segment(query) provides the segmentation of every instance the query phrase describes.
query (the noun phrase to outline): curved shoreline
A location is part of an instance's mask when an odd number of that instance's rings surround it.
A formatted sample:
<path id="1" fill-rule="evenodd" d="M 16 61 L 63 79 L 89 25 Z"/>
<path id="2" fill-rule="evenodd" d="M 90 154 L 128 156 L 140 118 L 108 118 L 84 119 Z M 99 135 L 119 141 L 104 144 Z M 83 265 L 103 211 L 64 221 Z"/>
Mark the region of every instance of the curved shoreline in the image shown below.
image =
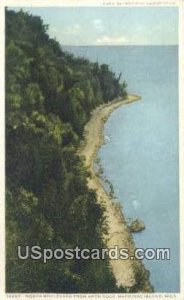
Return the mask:
<path id="1" fill-rule="evenodd" d="M 116 244 L 120 248 L 128 248 L 131 255 L 133 255 L 135 248 L 135 244 L 132 235 L 129 230 L 120 204 L 115 202 L 105 190 L 99 177 L 93 167 L 93 164 L 98 150 L 104 142 L 104 138 L 103 133 L 104 125 L 110 115 L 113 111 L 121 106 L 140 100 L 142 97 L 135 95 L 128 95 L 126 100 L 117 100 L 98 106 L 91 114 L 91 118 L 84 128 L 84 140 L 81 144 L 78 153 L 85 158 L 85 164 L 92 176 L 88 180 L 88 185 L 90 189 L 96 190 L 97 198 L 98 202 L 104 206 L 107 219 L 108 230 L 108 234 L 104 237 L 108 248 L 113 248 Z M 145 268 L 141 261 L 128 259 L 126 260 L 119 260 L 110 260 L 110 264 L 118 286 L 122 286 L 131 292 L 152 292 L 153 290 L 149 281 L 149 273 Z"/>

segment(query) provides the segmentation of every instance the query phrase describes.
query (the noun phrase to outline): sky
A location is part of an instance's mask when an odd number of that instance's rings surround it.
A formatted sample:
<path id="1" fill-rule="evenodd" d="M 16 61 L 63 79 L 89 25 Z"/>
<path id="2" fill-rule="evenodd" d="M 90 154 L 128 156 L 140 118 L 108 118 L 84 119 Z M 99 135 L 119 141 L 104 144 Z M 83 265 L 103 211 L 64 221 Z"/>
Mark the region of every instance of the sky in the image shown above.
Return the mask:
<path id="1" fill-rule="evenodd" d="M 27 7 L 22 9 L 34 15 L 38 15 L 43 19 L 44 23 L 49 25 L 49 34 L 52 38 L 56 38 L 62 45 L 74 45 L 78 46 L 85 45 L 167 45 L 178 45 L 178 7 L 46 7 L 38 8 L 40 7 Z M 12 8 L 17 11 L 21 8 Z"/>

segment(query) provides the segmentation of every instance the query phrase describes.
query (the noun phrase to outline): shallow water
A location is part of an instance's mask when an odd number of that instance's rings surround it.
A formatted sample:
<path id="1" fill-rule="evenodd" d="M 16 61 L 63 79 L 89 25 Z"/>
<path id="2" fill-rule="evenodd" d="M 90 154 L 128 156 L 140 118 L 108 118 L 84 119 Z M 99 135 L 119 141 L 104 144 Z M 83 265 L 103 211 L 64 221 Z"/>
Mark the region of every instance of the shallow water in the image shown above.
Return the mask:
<path id="1" fill-rule="evenodd" d="M 134 235 L 136 247 L 147 248 L 170 248 L 170 260 L 165 261 L 157 260 L 144 260 L 145 265 L 151 271 L 151 280 L 156 292 L 179 292 L 179 198 L 178 175 L 178 80 L 177 76 L 178 70 L 178 48 L 174 46 L 140 47 L 110 47 L 73 47 L 69 49 L 74 53 L 91 59 L 91 60 L 109 64 L 116 73 L 122 72 L 128 84 L 128 92 L 142 95 L 142 100 L 120 108 L 113 112 L 105 126 L 105 134 L 108 138 L 106 144 L 101 147 L 99 154 L 105 175 L 113 184 L 116 196 L 123 205 L 124 213 L 127 218 L 140 217 L 145 223 L 147 229 Z"/>

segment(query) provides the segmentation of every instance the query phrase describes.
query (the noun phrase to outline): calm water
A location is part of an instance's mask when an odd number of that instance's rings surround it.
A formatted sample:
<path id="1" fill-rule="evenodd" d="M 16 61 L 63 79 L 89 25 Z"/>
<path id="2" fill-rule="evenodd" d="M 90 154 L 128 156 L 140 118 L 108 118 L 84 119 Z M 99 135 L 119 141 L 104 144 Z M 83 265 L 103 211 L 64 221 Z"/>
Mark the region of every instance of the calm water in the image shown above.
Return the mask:
<path id="1" fill-rule="evenodd" d="M 178 70 L 178 50 L 176 46 L 154 47 L 78 47 L 69 49 L 77 55 L 87 57 L 93 61 L 109 64 L 116 73 L 122 72 L 128 84 L 128 91 L 142 95 L 142 100 L 114 111 L 105 126 L 105 133 L 110 139 L 98 152 L 107 178 L 112 182 L 117 197 L 122 204 L 126 217 L 131 218 L 140 217 L 146 223 L 146 230 L 140 233 L 134 234 L 136 247 L 149 248 L 170 248 L 170 261 L 144 260 L 145 264 L 151 273 L 151 280 L 156 292 L 179 292 L 179 204 L 178 171 L 178 80 L 177 76 Z"/>

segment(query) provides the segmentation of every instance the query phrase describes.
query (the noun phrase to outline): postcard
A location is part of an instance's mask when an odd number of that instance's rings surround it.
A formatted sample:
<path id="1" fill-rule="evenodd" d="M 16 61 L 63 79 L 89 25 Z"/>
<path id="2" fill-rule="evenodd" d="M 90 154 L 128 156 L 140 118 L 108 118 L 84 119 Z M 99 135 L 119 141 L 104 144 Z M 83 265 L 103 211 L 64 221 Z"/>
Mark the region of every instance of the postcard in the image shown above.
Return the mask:
<path id="1" fill-rule="evenodd" d="M 3 68 L 1 75 L 2 104 L 1 109 L 1 230 L 2 237 L 1 278 L 1 299 L 62 299 L 66 298 L 157 299 L 169 298 L 184 299 L 183 258 L 184 254 L 183 199 L 183 120 L 184 44 L 184 2 L 179 0 L 145 1 L 103 0 L 99 1 L 7 1 L 0 3 L 1 41 L 1 60 Z"/>

